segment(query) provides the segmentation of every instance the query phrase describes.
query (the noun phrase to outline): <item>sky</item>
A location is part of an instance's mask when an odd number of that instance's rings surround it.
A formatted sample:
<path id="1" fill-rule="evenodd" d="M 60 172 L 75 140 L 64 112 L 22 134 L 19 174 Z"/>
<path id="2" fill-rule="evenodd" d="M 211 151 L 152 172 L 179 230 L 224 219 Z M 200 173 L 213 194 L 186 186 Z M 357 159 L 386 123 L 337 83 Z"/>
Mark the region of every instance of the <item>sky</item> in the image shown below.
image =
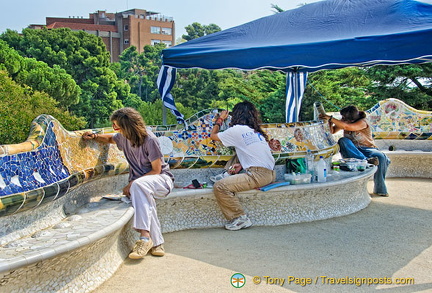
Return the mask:
<path id="1" fill-rule="evenodd" d="M 45 17 L 67 17 L 71 16 L 89 18 L 89 13 L 93 13 L 99 10 L 105 10 L 113 13 L 135 8 L 158 12 L 166 16 L 173 17 L 176 27 L 176 39 L 187 32 L 183 28 L 195 22 L 205 25 L 213 23 L 224 29 L 230 28 L 253 20 L 273 14 L 272 3 L 286 10 L 297 8 L 304 3 L 312 3 L 320 0 L 205 0 L 161 0 L 157 1 L 135 0 L 23 0 L 17 2 L 9 0 L 4 0 L 1 6 L 0 13 L 0 34 L 7 29 L 15 30 L 19 32 L 30 24 L 45 24 Z"/>
<path id="2" fill-rule="evenodd" d="M 157 1 L 137 0 L 39 0 L 21 0 L 17 2 L 10 0 L 3 0 L 0 11 L 0 34 L 8 28 L 19 32 L 30 24 L 45 24 L 45 17 L 67 17 L 71 16 L 89 18 L 89 13 L 93 13 L 99 10 L 105 10 L 113 13 L 135 8 L 158 12 L 166 16 L 173 17 L 176 25 L 176 39 L 187 32 L 183 28 L 195 22 L 205 25 L 213 23 L 224 29 L 230 28 L 275 13 L 270 5 L 275 4 L 285 10 L 298 8 L 301 4 L 317 2 L 321 0 L 197 0 L 161 0 Z M 420 0 L 427 3 L 432 4 L 432 0 Z"/>

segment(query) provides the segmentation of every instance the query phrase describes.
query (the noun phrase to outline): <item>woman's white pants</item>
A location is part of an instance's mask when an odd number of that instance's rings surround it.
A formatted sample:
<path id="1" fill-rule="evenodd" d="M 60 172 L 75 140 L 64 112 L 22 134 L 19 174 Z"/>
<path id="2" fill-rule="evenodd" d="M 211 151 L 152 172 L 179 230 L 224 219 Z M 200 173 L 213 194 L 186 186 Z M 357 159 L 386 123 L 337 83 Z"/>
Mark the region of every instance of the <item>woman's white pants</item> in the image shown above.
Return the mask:
<path id="1" fill-rule="evenodd" d="M 149 231 L 154 246 L 157 246 L 165 242 L 164 241 L 161 231 L 161 226 L 157 214 L 155 198 L 165 198 L 173 188 L 173 181 L 170 176 L 163 174 L 158 175 L 146 175 L 134 180 L 131 185 L 130 190 L 132 205 L 135 209 L 133 227 L 136 229 Z"/>

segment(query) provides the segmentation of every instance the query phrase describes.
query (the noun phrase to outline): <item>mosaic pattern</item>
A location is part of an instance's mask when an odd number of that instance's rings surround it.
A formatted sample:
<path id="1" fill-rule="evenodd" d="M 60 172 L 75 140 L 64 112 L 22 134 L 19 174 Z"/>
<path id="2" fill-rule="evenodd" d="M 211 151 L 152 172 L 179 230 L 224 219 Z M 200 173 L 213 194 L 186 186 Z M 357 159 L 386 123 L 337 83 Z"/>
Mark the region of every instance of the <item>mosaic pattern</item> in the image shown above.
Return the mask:
<path id="1" fill-rule="evenodd" d="M 83 142 L 81 138 L 82 131 L 69 132 L 64 129 L 57 120 L 48 115 L 41 115 L 32 122 L 30 135 L 26 142 L 20 144 L 0 146 L 0 216 L 9 215 L 16 212 L 30 209 L 65 195 L 69 190 L 86 181 L 128 172 L 128 165 L 122 153 L 114 146 L 99 144 L 93 141 Z M 167 162 L 172 169 L 193 168 L 223 168 L 233 154 L 233 150 L 211 141 L 209 137 L 215 118 L 216 112 L 199 112 L 188 121 L 188 129 L 178 129 L 178 126 L 150 126 L 158 137 Z M 270 145 L 277 164 L 283 164 L 288 159 L 301 158 L 309 148 L 317 156 L 329 157 L 337 153 L 338 149 L 335 139 L 329 132 L 327 124 L 317 121 L 284 124 L 262 124 L 270 139 Z M 376 139 L 395 139 L 432 140 L 432 112 L 417 110 L 396 99 L 388 99 L 377 104 L 367 112 Z M 113 133 L 112 127 L 93 130 L 102 133 Z M 228 120 L 221 130 L 228 128 Z"/>
<path id="2" fill-rule="evenodd" d="M 50 115 L 41 115 L 32 122 L 31 133 L 27 141 L 21 144 L 0 146 L 0 216 L 4 216 L 30 209 L 63 196 L 69 191 L 84 182 L 107 176 L 122 174 L 128 172 L 128 164 L 122 152 L 113 145 L 100 144 L 94 141 L 84 142 L 80 137 L 85 130 L 77 131 L 66 131 L 59 122 Z M 216 114 L 206 112 L 195 116 L 193 121 L 190 120 L 188 129 L 177 129 L 170 127 L 150 126 L 159 140 L 166 160 L 172 169 L 198 168 L 223 168 L 233 154 L 233 149 L 211 141 L 210 136 Z M 284 164 L 287 159 L 303 157 L 307 149 L 311 149 L 317 156 L 329 157 L 337 153 L 338 149 L 336 142 L 329 133 L 327 124 L 315 121 L 285 124 L 264 124 L 263 127 L 271 139 L 270 144 L 277 164 Z M 113 133 L 113 128 L 93 129 L 98 133 Z M 221 130 L 228 128 L 228 120 Z"/>
<path id="3" fill-rule="evenodd" d="M 214 167 L 223 167 L 233 154 L 233 149 L 225 147 L 219 142 L 214 142 L 209 138 L 215 119 L 215 113 L 209 113 L 200 117 L 190 125 L 187 131 L 183 129 L 179 130 L 170 130 L 158 131 L 156 126 L 151 127 L 160 140 L 165 157 L 171 168 L 191 168 Z M 270 145 L 277 164 L 285 163 L 285 159 L 290 159 L 303 157 L 308 149 L 312 150 L 314 153 L 328 157 L 336 153 L 338 149 L 336 142 L 330 133 L 327 124 L 317 121 L 307 122 L 275 124 L 262 124 L 263 128 L 270 138 Z M 227 129 L 230 121 L 228 119 L 222 127 L 223 130 Z"/>
<path id="4" fill-rule="evenodd" d="M 46 202 L 58 199 L 83 182 L 100 178 L 104 176 L 121 174 L 128 171 L 128 164 L 120 151 L 115 147 L 108 146 L 95 143 L 84 144 L 81 138 L 82 131 L 72 132 L 66 131 L 55 118 L 48 115 L 41 115 L 32 122 L 31 133 L 27 141 L 21 144 L 1 146 L 0 161 L 0 216 L 4 216 L 34 208 Z"/>
<path id="5" fill-rule="evenodd" d="M 432 140 L 432 112 L 419 110 L 413 108 L 401 101 L 396 99 L 387 99 L 378 103 L 373 107 L 367 111 L 369 120 L 371 123 L 373 134 L 375 139 L 399 139 L 422 140 Z"/>

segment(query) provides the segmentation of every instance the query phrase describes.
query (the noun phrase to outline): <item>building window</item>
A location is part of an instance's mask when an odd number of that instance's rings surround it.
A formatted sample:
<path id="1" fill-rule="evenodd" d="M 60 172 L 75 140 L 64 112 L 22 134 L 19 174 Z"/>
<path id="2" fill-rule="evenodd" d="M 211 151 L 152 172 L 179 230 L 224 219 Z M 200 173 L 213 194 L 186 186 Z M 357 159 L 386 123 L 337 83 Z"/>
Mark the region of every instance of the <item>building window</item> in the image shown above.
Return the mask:
<path id="1" fill-rule="evenodd" d="M 161 42 L 161 40 L 156 40 L 152 39 L 151 41 L 151 45 L 154 45 Z"/>
<path id="2" fill-rule="evenodd" d="M 129 44 L 129 39 L 124 39 L 124 44 Z"/>
<path id="3" fill-rule="evenodd" d="M 124 31 L 128 31 L 129 30 L 129 26 L 128 25 L 124 25 Z"/>
<path id="4" fill-rule="evenodd" d="M 171 47 L 172 46 L 172 42 L 170 41 L 162 41 L 167 47 Z"/>
<path id="5" fill-rule="evenodd" d="M 154 34 L 160 34 L 161 32 L 160 31 L 160 27 L 157 27 L 151 26 L 151 33 Z"/>
<path id="6" fill-rule="evenodd" d="M 161 33 L 167 35 L 172 35 L 172 28 L 166 28 L 162 27 Z"/>

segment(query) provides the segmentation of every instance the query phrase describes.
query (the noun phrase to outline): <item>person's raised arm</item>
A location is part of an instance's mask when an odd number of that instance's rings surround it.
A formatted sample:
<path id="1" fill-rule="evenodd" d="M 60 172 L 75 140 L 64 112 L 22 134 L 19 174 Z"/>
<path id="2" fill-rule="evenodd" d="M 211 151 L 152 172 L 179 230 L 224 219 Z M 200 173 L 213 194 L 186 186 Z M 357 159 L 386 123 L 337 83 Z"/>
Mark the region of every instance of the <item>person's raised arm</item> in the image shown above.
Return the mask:
<path id="1" fill-rule="evenodd" d="M 111 144 L 115 144 L 115 142 L 113 138 L 114 134 L 110 133 L 111 134 L 99 134 L 88 131 L 82 134 L 82 138 L 85 140 L 94 140 L 100 143 L 104 143 L 106 144 L 110 143 Z"/>
<path id="2" fill-rule="evenodd" d="M 211 132 L 210 137 L 213 141 L 220 141 L 219 136 L 218 138 L 218 133 L 224 121 L 228 116 L 228 112 L 227 110 L 223 110 L 220 114 L 215 123 L 213 127 Z"/>
<path id="3" fill-rule="evenodd" d="M 356 120 L 358 121 L 351 123 L 345 122 L 347 121 L 337 119 L 332 116 L 326 115 L 322 115 L 320 114 L 319 118 L 326 120 L 328 120 L 330 127 L 331 132 L 334 133 L 342 129 L 348 131 L 358 131 L 367 128 L 367 124 L 365 120 L 365 119 Z"/>
<path id="4" fill-rule="evenodd" d="M 332 115 L 323 114 L 319 114 L 319 118 L 324 120 L 328 122 L 330 130 L 331 133 L 333 134 L 337 132 L 343 128 L 338 127 L 337 125 L 333 123 L 335 119 Z"/>

